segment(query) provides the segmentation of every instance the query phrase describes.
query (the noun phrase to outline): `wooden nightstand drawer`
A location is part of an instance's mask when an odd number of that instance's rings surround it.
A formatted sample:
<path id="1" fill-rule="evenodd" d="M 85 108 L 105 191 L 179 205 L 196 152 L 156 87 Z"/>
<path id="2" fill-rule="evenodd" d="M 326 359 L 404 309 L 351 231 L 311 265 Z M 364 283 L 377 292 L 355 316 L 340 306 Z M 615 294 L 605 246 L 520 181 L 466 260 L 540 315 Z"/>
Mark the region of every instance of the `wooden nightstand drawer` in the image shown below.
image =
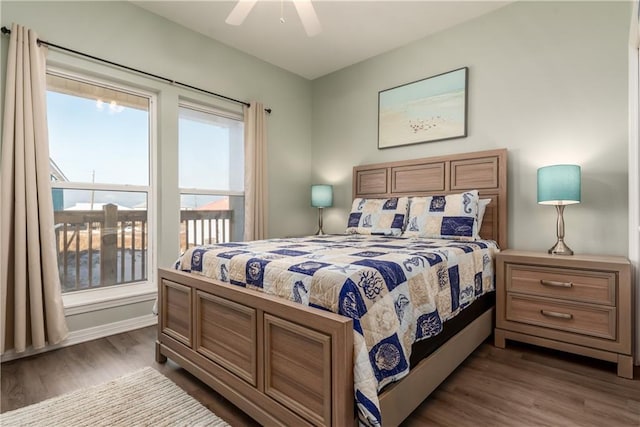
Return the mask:
<path id="1" fill-rule="evenodd" d="M 615 307 L 563 302 L 558 300 L 515 294 L 508 294 L 506 301 L 506 320 L 524 323 L 575 333 L 613 340 L 616 340 L 616 311 Z"/>
<path id="2" fill-rule="evenodd" d="M 616 290 L 616 273 L 609 271 L 572 270 L 562 268 L 512 264 L 507 264 L 506 269 L 506 291 L 511 291 L 563 299 L 615 306 Z"/>
<path id="3" fill-rule="evenodd" d="M 507 340 L 514 340 L 584 355 L 618 363 L 618 375 L 627 378 L 633 378 L 632 328 L 634 316 L 633 309 L 634 293 L 631 284 L 631 264 L 626 258 L 615 256 L 585 255 L 559 256 L 545 253 L 508 250 L 496 254 L 496 325 L 494 338 L 496 347 L 504 348 Z"/>

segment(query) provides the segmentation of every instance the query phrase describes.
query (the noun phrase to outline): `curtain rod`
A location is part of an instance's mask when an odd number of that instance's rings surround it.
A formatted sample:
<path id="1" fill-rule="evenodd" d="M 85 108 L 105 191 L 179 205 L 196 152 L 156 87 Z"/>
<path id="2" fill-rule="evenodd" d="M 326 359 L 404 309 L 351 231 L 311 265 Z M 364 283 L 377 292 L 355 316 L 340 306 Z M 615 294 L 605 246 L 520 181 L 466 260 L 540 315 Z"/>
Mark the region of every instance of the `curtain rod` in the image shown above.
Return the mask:
<path id="1" fill-rule="evenodd" d="M 44 40 L 39 39 L 36 41 L 40 44 L 87 58 L 121 68 L 160 80 L 171 84 L 180 86 L 204 93 L 249 107 L 249 103 L 194 86 L 158 75 L 144 71 L 118 63 L 88 54 L 72 49 L 55 44 Z M 11 34 L 11 30 L 4 26 L 1 29 L 2 34 L 6 35 Z M 265 108 L 265 111 L 270 114 L 273 111 L 269 108 Z"/>

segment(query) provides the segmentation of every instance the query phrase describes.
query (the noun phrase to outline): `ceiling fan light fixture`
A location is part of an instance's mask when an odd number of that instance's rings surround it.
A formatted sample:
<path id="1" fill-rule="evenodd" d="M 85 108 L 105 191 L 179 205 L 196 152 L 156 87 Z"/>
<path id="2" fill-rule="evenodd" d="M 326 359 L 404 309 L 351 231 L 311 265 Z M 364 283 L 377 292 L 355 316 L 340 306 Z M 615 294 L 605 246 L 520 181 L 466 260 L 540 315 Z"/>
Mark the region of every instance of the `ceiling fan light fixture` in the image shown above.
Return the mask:
<path id="1" fill-rule="evenodd" d="M 293 0 L 294 5 L 300 18 L 306 33 L 310 38 L 318 34 L 322 31 L 322 28 L 314 8 L 310 0 Z"/>
<path id="2" fill-rule="evenodd" d="M 322 28 L 312 3 L 311 0 L 292 0 L 306 33 L 310 38 L 322 32 Z M 242 24 L 257 2 L 259 0 L 239 0 L 228 16 L 225 21 L 228 24 L 238 26 Z M 280 22 L 284 23 L 285 21 L 282 15 L 282 0 L 281 1 L 281 13 Z"/>
<path id="3" fill-rule="evenodd" d="M 255 5 L 258 0 L 238 0 L 237 4 L 228 16 L 225 21 L 228 24 L 237 26 L 241 25 Z"/>

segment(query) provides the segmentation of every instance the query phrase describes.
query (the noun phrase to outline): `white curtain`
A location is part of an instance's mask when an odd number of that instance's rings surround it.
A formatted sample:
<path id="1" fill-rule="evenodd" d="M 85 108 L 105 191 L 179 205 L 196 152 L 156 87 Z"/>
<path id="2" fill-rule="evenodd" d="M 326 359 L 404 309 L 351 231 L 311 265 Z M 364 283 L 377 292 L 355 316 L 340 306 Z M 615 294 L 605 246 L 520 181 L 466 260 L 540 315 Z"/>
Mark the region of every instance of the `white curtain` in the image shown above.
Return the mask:
<path id="1" fill-rule="evenodd" d="M 245 223 L 244 240 L 258 240 L 267 238 L 268 208 L 268 186 L 267 163 L 267 142 L 266 113 L 262 103 L 251 102 L 249 107 L 244 106 L 245 146 Z"/>
<path id="2" fill-rule="evenodd" d="M 17 352 L 22 352 L 30 346 L 36 349 L 61 342 L 66 338 L 68 333 L 63 307 L 57 263 L 54 229 L 52 196 L 50 184 L 48 135 L 46 117 L 46 49 L 37 45 L 37 33 L 13 23 L 9 45 L 6 74 L 6 88 L 3 121 L 0 196 L 0 283 L 1 289 L 0 324 L 0 353 L 13 349 Z"/>

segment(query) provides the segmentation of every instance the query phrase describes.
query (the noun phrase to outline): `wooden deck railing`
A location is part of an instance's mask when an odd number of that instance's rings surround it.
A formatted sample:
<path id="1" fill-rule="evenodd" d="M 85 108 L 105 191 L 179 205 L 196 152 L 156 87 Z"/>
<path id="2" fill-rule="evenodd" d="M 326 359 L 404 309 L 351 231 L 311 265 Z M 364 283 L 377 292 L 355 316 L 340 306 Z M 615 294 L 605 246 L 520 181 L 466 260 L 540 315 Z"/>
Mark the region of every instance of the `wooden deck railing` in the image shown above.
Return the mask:
<path id="1" fill-rule="evenodd" d="M 233 218 L 233 210 L 181 210 L 180 220 L 181 222 L 180 237 L 181 245 L 181 252 L 192 246 L 210 244 L 215 243 L 228 242 L 232 240 Z"/>
<path id="2" fill-rule="evenodd" d="M 109 204 L 104 206 L 102 211 L 55 211 L 54 215 L 59 269 L 63 292 L 102 287 L 111 285 L 142 281 L 147 280 L 147 251 L 148 231 L 146 210 L 118 210 L 116 205 Z M 231 241 L 232 219 L 233 210 L 207 211 L 181 210 L 181 250 L 186 250 L 189 246 Z"/>

